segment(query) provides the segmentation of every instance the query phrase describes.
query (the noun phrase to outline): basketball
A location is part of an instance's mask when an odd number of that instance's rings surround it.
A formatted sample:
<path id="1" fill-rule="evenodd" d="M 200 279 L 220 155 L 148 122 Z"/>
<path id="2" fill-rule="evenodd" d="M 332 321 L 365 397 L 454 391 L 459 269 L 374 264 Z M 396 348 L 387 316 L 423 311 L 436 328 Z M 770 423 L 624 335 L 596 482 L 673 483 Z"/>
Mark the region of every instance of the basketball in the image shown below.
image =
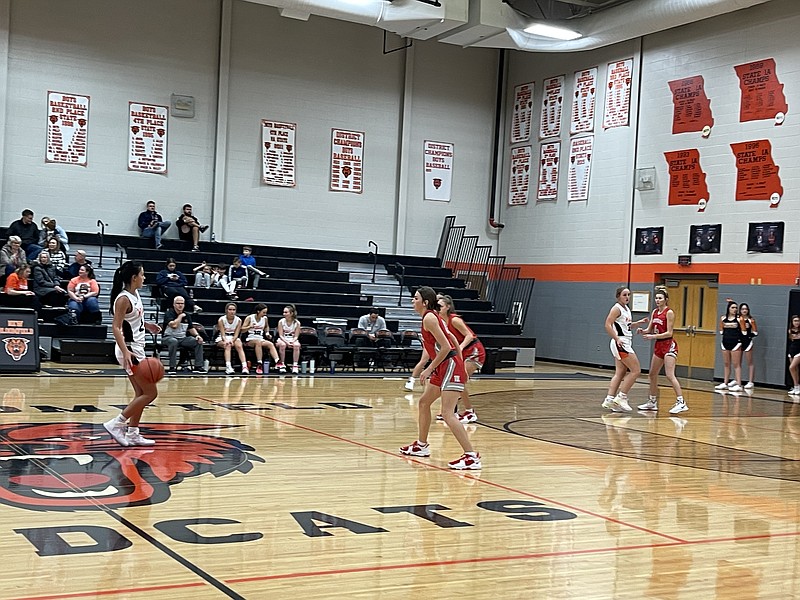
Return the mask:
<path id="1" fill-rule="evenodd" d="M 141 361 L 136 368 L 135 373 L 137 378 L 141 380 L 143 383 L 154 384 L 163 379 L 165 372 L 163 365 L 159 359 L 152 357 L 148 357 Z"/>

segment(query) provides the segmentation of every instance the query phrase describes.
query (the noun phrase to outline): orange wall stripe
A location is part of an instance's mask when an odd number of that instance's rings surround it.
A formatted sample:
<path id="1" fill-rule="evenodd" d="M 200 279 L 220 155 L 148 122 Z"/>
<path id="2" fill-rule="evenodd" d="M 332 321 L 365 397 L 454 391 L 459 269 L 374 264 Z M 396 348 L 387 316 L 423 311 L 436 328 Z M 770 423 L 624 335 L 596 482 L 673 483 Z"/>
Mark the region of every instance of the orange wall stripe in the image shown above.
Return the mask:
<path id="1" fill-rule="evenodd" d="M 630 280 L 636 282 L 655 281 L 660 274 L 680 275 L 719 274 L 719 284 L 762 285 L 774 285 L 795 286 L 800 272 L 797 264 L 785 263 L 778 264 L 732 263 L 696 263 L 686 267 L 671 263 L 660 263 L 636 264 L 630 266 Z M 584 282 L 599 282 L 622 283 L 627 282 L 629 265 L 623 263 L 613 264 L 523 264 L 505 265 L 520 267 L 520 277 L 531 277 L 541 281 Z"/>

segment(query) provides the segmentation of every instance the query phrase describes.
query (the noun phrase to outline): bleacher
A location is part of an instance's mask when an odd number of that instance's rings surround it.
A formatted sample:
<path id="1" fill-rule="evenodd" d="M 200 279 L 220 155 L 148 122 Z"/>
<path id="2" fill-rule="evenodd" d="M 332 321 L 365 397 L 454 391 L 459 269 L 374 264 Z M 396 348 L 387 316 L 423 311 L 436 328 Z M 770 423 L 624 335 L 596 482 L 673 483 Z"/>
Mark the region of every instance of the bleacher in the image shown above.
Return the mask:
<path id="1" fill-rule="evenodd" d="M 490 356 L 485 371 L 493 371 L 496 366 L 514 366 L 517 352 L 507 348 L 533 348 L 536 339 L 523 337 L 520 325 L 507 322 L 507 315 L 494 311 L 491 302 L 481 299 L 477 290 L 469 288 L 464 279 L 455 278 L 451 270 L 441 266 L 436 258 L 352 252 L 251 245 L 258 267 L 269 277 L 262 277 L 258 289 L 242 289 L 238 291 L 238 315 L 252 314 L 255 304 L 262 302 L 268 306 L 270 325 L 275 326 L 286 304 L 295 304 L 302 325 L 315 327 L 321 335 L 326 324 L 335 324 L 348 331 L 356 327 L 359 318 L 373 305 L 378 305 L 395 337 L 393 346 L 399 348 L 410 340 L 403 337 L 403 330 L 419 320 L 417 316 L 392 318 L 393 307 L 387 302 L 382 306 L 372 294 L 363 292 L 361 283 L 352 281 L 351 273 L 341 268 L 342 262 L 371 268 L 375 260 L 383 273 L 400 280 L 400 297 L 407 313 L 410 306 L 410 295 L 419 285 L 429 285 L 439 292 L 451 295 L 456 301 L 458 311 L 484 343 Z M 173 258 L 189 282 L 188 290 L 202 310 L 193 319 L 211 333 L 230 299 L 221 288 L 193 287 L 193 268 L 201 263 L 230 265 L 232 258 L 240 254 L 242 245 L 201 241 L 201 250 L 193 253 L 183 241 L 164 238 L 160 250 L 152 249 L 152 241 L 133 236 L 107 235 L 75 232 L 70 234 L 71 257 L 77 247 L 88 251 L 101 286 L 100 302 L 105 321 L 98 325 L 62 326 L 47 321 L 40 326 L 40 337 L 52 341 L 52 359 L 64 362 L 114 362 L 108 298 L 114 269 L 124 260 L 135 259 L 144 265 L 146 277 L 145 289 L 141 291 L 148 319 L 161 323 L 166 306 L 155 283 L 157 273 L 164 268 L 168 258 Z M 392 368 L 410 369 L 414 362 L 393 360 Z M 216 352 L 209 344 L 207 355 L 215 356 Z M 0 240 L 5 232 L 0 228 Z M 102 267 L 98 268 L 102 253 Z"/>

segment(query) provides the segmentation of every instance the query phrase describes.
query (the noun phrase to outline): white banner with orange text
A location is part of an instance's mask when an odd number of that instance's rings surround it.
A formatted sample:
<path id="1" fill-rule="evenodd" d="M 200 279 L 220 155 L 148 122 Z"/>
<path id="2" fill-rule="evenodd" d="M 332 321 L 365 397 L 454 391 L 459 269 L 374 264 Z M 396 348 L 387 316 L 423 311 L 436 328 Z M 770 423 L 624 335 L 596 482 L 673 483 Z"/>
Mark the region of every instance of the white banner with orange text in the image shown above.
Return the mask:
<path id="1" fill-rule="evenodd" d="M 428 200 L 449 202 L 451 198 L 451 186 L 454 150 L 453 143 L 429 141 L 427 139 L 424 143 L 424 199 Z"/>
<path id="2" fill-rule="evenodd" d="M 295 171 L 295 137 L 297 125 L 293 123 L 288 123 L 269 120 L 261 120 L 262 134 L 262 179 L 265 184 L 284 187 L 292 187 L 296 186 Z"/>
<path id="3" fill-rule="evenodd" d="M 48 117 L 46 151 L 46 162 L 73 164 L 83 166 L 87 166 L 87 152 L 89 109 L 89 97 L 72 94 L 48 91 Z"/>
<path id="4" fill-rule="evenodd" d="M 129 102 L 129 139 L 128 170 L 159 174 L 167 174 L 168 107 L 134 102 Z"/>
<path id="5" fill-rule="evenodd" d="M 363 192 L 363 158 L 364 132 L 349 131 L 337 129 L 332 129 L 331 155 L 330 186 L 330 191 L 342 191 L 358 193 Z"/>

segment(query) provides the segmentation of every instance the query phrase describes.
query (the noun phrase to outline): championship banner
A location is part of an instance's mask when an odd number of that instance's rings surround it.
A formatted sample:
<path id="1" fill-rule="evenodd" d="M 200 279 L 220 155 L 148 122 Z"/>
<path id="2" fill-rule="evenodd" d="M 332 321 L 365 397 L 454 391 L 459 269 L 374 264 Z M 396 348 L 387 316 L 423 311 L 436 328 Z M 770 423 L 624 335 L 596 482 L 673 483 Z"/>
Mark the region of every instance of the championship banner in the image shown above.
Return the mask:
<path id="1" fill-rule="evenodd" d="M 451 197 L 451 181 L 454 151 L 454 145 L 450 143 L 437 142 L 425 140 L 424 145 L 424 199 L 429 200 L 450 202 Z"/>
<path id="2" fill-rule="evenodd" d="M 552 142 L 540 144 L 540 156 L 539 173 L 537 197 L 537 201 L 550 200 L 557 201 L 558 181 L 558 166 L 560 155 L 560 142 Z"/>
<path id="3" fill-rule="evenodd" d="M 514 90 L 514 105 L 512 117 L 512 123 L 510 139 L 511 144 L 523 142 L 528 140 L 531 131 L 532 111 L 532 98 L 534 90 L 534 83 L 527 83 L 516 86 Z"/>
<path id="4" fill-rule="evenodd" d="M 705 127 L 712 128 L 714 123 L 710 105 L 710 100 L 706 95 L 704 89 L 704 78 L 699 75 L 667 82 L 672 93 L 674 106 L 672 132 L 674 134 L 689 132 L 703 132 Z"/>
<path id="5" fill-rule="evenodd" d="M 567 201 L 577 201 L 588 200 L 592 153 L 594 136 L 584 136 L 570 139 L 570 162 L 568 172 L 568 186 Z"/>
<path id="6" fill-rule="evenodd" d="M 48 91 L 48 118 L 46 148 L 46 163 L 63 163 L 87 166 L 87 142 L 89 107 L 89 97 L 71 94 Z"/>
<path id="7" fill-rule="evenodd" d="M 701 168 L 699 160 L 699 151 L 695 149 L 682 150 L 664 153 L 668 166 L 670 179 L 668 205 L 672 206 L 683 205 L 700 205 L 703 210 L 709 199 L 709 194 L 706 181 L 706 175 Z"/>
<path id="8" fill-rule="evenodd" d="M 740 81 L 739 85 L 741 93 L 740 108 L 740 122 L 767 119 L 774 119 L 777 125 L 782 124 L 789 107 L 784 94 L 784 86 L 777 78 L 775 61 L 773 57 L 733 67 Z"/>
<path id="9" fill-rule="evenodd" d="M 594 131 L 597 76 L 597 67 L 587 69 L 574 72 L 574 93 L 571 116 L 570 127 L 570 134 L 586 133 Z"/>
<path id="10" fill-rule="evenodd" d="M 295 173 L 295 144 L 296 124 L 265 120 L 261 120 L 262 134 L 262 179 L 264 184 L 276 186 L 291 187 L 296 186 Z"/>
<path id="11" fill-rule="evenodd" d="M 508 205 L 523 205 L 528 203 L 528 198 L 530 174 L 532 149 L 531 145 L 511 149 L 511 171 L 510 175 Z"/>
<path id="12" fill-rule="evenodd" d="M 779 167 L 775 165 L 771 153 L 771 143 L 766 139 L 732 144 L 730 145 L 736 158 L 737 174 L 735 199 L 739 201 L 750 200 L 772 200 L 776 205 L 784 193 L 779 174 Z"/>
<path id="13" fill-rule="evenodd" d="M 168 107 L 163 106 L 129 102 L 129 144 L 128 167 L 129 171 L 137 171 L 160 174 L 167 174 L 167 144 L 168 122 Z"/>
<path id="14" fill-rule="evenodd" d="M 540 139 L 555 137 L 561 135 L 561 123 L 563 100 L 563 93 L 565 77 L 562 75 L 546 79 L 543 84 L 543 91 L 539 135 Z"/>
<path id="15" fill-rule="evenodd" d="M 359 193 L 363 192 L 363 157 L 364 133 L 336 129 L 332 129 L 331 156 L 330 191 L 345 191 Z"/>
<path id="16" fill-rule="evenodd" d="M 605 110 L 603 124 L 604 129 L 626 126 L 629 124 L 630 98 L 631 94 L 633 58 L 607 64 L 607 86 L 605 100 Z"/>

